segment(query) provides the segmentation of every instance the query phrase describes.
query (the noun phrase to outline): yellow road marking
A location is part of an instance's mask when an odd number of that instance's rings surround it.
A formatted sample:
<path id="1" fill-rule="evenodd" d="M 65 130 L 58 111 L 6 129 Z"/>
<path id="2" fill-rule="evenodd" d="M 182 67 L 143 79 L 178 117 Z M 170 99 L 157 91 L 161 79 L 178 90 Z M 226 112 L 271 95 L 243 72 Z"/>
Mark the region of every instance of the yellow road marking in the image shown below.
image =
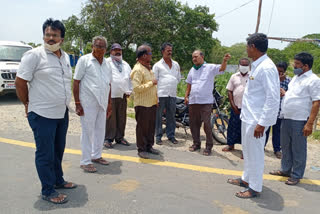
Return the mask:
<path id="1" fill-rule="evenodd" d="M 220 174 L 225 175 L 238 176 L 242 176 L 242 171 L 216 168 L 202 166 L 187 164 L 173 162 L 165 161 L 161 161 L 153 159 L 142 159 L 137 157 L 117 155 L 115 154 L 110 154 L 102 153 L 102 157 L 110 159 L 120 160 L 125 161 L 138 163 L 142 163 L 154 165 L 170 167 L 202 172 Z M 26 147 L 35 148 L 35 143 L 20 141 L 11 139 L 1 138 L 0 136 L 0 142 L 8 144 L 16 145 Z M 262 177 L 266 180 L 284 181 L 287 179 L 286 177 L 276 176 L 265 174 Z M 300 182 L 301 183 L 320 186 L 320 180 L 305 179 L 301 179 Z M 81 150 L 72 149 L 66 148 L 64 153 L 79 155 L 81 155 Z"/>

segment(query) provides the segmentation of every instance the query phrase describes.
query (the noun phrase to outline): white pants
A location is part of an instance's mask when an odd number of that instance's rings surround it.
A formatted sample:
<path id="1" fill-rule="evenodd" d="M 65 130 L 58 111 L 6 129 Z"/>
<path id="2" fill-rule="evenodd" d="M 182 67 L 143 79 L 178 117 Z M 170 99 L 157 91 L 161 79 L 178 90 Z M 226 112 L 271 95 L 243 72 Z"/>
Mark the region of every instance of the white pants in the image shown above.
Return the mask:
<path id="1" fill-rule="evenodd" d="M 242 180 L 248 183 L 250 188 L 257 192 L 261 192 L 262 190 L 263 181 L 264 161 L 264 148 L 266 136 L 265 132 L 269 128 L 265 126 L 263 137 L 259 138 L 254 138 L 254 130 L 256 126 L 242 122 L 241 129 L 241 138 L 242 146 L 244 161 L 244 171 L 242 176 Z"/>
<path id="2" fill-rule="evenodd" d="M 97 104 L 90 104 L 90 106 L 83 106 L 84 114 L 80 118 L 82 129 L 81 139 L 82 157 L 80 164 L 83 165 L 92 164 L 91 159 L 96 159 L 101 157 L 103 146 L 105 133 L 106 119 L 106 111 L 100 106 L 96 103 Z"/>

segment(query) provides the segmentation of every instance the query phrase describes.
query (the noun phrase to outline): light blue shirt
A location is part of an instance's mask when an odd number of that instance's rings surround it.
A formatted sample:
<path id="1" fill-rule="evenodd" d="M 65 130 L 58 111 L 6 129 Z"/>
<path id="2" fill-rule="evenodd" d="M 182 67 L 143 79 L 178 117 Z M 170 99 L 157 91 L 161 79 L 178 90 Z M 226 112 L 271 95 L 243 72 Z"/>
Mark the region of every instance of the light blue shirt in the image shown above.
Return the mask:
<path id="1" fill-rule="evenodd" d="M 213 104 L 214 99 L 213 97 L 214 79 L 216 75 L 219 75 L 224 73 L 223 71 L 219 71 L 221 66 L 222 65 L 210 64 L 203 64 L 202 67 L 197 70 L 192 67 L 190 71 L 186 80 L 187 83 L 191 85 L 191 89 L 189 97 L 189 104 Z"/>

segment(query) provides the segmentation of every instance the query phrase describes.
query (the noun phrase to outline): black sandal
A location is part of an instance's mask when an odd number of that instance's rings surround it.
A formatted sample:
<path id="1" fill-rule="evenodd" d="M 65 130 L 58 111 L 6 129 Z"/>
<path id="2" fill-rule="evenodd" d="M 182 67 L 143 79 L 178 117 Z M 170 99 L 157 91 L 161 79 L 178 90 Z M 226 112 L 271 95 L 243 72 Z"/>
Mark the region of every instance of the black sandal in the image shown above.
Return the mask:
<path id="1" fill-rule="evenodd" d="M 64 196 L 62 200 L 58 201 L 54 201 L 51 199 L 58 198 L 60 197 L 58 196 L 62 195 L 57 192 L 56 192 L 52 193 L 52 194 L 48 196 L 42 195 L 42 199 L 46 201 L 50 202 L 54 204 L 63 204 L 67 202 L 68 202 L 68 200 L 66 196 L 65 197 Z"/>
<path id="2" fill-rule="evenodd" d="M 53 188 L 58 189 L 73 189 L 77 187 L 77 184 L 70 182 L 64 181 L 63 183 L 59 185 L 55 185 L 55 187 Z M 73 185 L 69 186 L 65 186 L 68 184 L 69 184 L 69 183 Z"/>

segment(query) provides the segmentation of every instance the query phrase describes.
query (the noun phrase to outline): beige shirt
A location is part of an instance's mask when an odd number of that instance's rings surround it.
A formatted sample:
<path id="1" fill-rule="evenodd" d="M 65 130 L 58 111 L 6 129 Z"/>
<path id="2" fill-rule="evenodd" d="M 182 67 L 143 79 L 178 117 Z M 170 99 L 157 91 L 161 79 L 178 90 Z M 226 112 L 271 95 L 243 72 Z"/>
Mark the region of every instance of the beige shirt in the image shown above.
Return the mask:
<path id="1" fill-rule="evenodd" d="M 152 71 L 147 69 L 146 67 L 141 64 L 141 63 L 137 62 L 132 71 L 131 76 L 132 83 L 134 95 L 134 106 L 139 106 L 150 107 L 157 104 L 157 88 L 155 84 L 154 86 L 152 80 L 155 79 Z"/>
<path id="2" fill-rule="evenodd" d="M 233 92 L 233 97 L 235 105 L 240 109 L 241 109 L 242 105 L 242 100 L 246 84 L 249 77 L 249 76 L 248 72 L 244 77 L 240 72 L 236 72 L 238 73 L 233 74 L 230 79 L 226 87 L 226 89 Z"/>

